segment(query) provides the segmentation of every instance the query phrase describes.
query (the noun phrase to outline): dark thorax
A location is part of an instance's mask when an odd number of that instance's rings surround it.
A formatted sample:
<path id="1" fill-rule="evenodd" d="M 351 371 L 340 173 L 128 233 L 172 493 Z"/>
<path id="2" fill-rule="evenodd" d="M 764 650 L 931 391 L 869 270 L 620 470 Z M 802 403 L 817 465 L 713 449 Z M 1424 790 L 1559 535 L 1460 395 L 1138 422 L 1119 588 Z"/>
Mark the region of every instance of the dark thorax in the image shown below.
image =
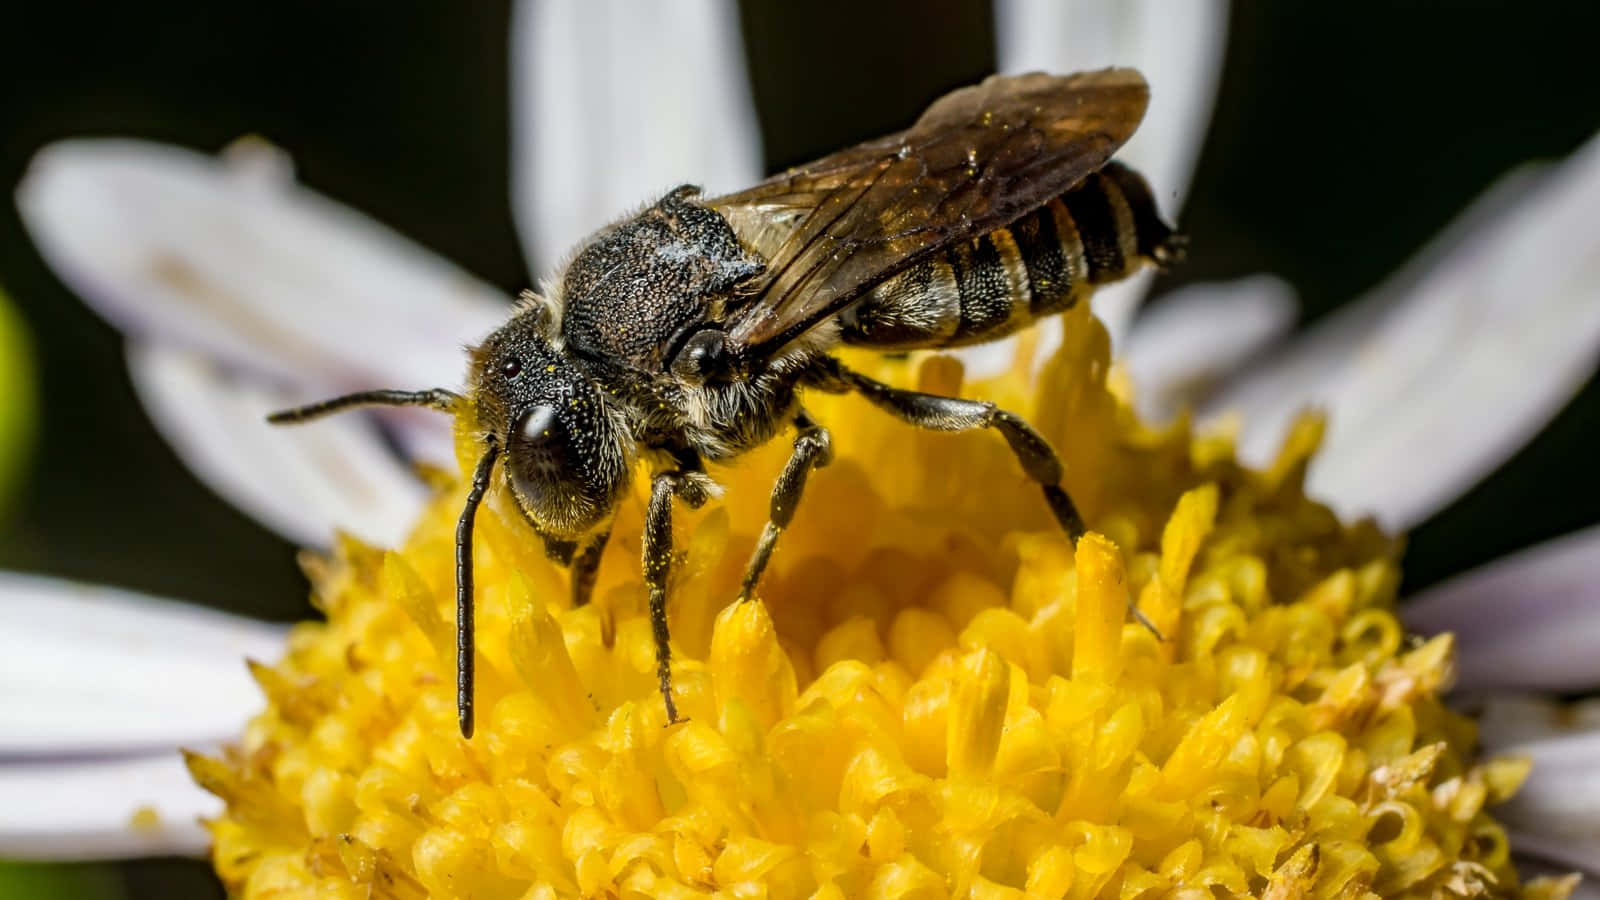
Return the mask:
<path id="1" fill-rule="evenodd" d="M 743 246 L 724 216 L 693 201 L 697 189 L 684 185 L 640 213 L 601 232 L 578 252 L 557 283 L 561 338 L 569 355 L 628 408 L 635 438 L 644 448 L 686 448 L 710 459 L 726 459 L 770 438 L 783 424 L 795 406 L 797 382 L 804 367 L 792 357 L 774 360 L 750 372 L 735 371 L 734 361 L 721 357 L 722 325 L 742 299 L 740 289 L 763 271 L 763 260 Z"/>

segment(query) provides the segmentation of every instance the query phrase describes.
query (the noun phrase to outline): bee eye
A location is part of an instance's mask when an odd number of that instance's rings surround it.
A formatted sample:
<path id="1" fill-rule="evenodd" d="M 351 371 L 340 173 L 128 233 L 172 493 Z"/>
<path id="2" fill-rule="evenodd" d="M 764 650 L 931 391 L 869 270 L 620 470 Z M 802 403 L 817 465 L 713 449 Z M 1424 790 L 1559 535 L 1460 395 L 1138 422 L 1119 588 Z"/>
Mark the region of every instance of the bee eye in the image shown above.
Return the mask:
<path id="1" fill-rule="evenodd" d="M 522 361 L 517 357 L 507 357 L 501 366 L 501 374 L 507 378 L 515 378 L 522 370 Z"/>
<path id="2" fill-rule="evenodd" d="M 533 445 L 545 443 L 554 438 L 559 430 L 559 423 L 554 406 L 541 404 L 526 411 L 519 418 L 514 429 L 519 440 L 524 444 Z"/>

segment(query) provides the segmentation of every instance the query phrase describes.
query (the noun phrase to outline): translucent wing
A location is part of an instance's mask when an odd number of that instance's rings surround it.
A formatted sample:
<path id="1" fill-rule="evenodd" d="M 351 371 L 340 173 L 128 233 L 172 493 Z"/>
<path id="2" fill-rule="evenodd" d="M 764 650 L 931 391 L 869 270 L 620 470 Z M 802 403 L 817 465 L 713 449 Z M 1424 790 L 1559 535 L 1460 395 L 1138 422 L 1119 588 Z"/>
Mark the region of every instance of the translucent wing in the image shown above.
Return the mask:
<path id="1" fill-rule="evenodd" d="M 730 350 L 747 361 L 765 358 L 858 299 L 873 286 L 949 246 L 1010 223 L 1067 190 L 1101 166 L 1136 129 L 1148 102 L 1148 89 L 1142 77 L 1131 68 L 1065 75 L 996 76 L 938 99 L 910 129 L 850 148 L 781 174 L 746 191 L 707 201 L 769 262 L 749 300 L 731 313 L 726 327 Z"/>

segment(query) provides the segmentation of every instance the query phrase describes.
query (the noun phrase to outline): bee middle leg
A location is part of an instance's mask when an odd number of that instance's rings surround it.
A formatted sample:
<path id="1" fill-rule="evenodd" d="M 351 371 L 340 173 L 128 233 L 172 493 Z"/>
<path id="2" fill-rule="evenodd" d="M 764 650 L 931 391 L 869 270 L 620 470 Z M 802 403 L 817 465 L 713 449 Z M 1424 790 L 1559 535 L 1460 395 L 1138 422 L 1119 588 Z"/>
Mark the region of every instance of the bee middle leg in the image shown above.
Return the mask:
<path id="1" fill-rule="evenodd" d="M 832 459 L 831 436 L 827 429 L 814 421 L 802 410 L 794 419 L 797 432 L 792 453 L 775 485 L 771 500 L 770 518 L 763 531 L 746 569 L 739 595 L 739 603 L 753 599 L 755 588 L 769 561 L 778 537 L 792 520 L 810 472 L 814 469 L 826 466 Z"/>
<path id="2" fill-rule="evenodd" d="M 680 469 L 661 472 L 653 477 L 650 498 L 644 523 L 642 561 L 644 576 L 649 595 L 649 612 L 656 649 L 658 682 L 670 725 L 680 721 L 672 694 L 670 662 L 670 634 L 666 612 L 667 590 L 673 554 L 672 523 L 671 513 L 674 500 L 681 500 L 695 509 L 708 500 L 710 482 L 701 468 L 698 458 L 683 459 Z M 596 562 L 599 557 L 598 547 L 595 552 Z"/>

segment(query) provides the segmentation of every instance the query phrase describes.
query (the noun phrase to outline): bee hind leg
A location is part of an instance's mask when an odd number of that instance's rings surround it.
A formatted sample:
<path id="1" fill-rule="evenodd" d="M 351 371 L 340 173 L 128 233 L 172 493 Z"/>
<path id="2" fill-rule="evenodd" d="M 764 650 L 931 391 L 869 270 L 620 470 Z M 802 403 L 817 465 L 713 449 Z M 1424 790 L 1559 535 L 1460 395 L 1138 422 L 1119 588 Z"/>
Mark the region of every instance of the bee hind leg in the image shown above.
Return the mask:
<path id="1" fill-rule="evenodd" d="M 835 384 L 841 382 L 879 408 L 912 425 L 936 431 L 957 432 L 991 427 L 1004 437 L 1024 470 L 1038 484 L 1053 515 L 1074 542 L 1086 532 L 1085 525 L 1070 496 L 1060 485 L 1063 469 L 1059 457 L 1043 436 L 1019 416 L 988 402 L 936 395 L 893 387 L 839 367 L 828 374 Z M 1130 611 L 1137 620 L 1159 638 L 1161 633 L 1130 601 Z"/>
<path id="2" fill-rule="evenodd" d="M 991 427 L 1004 437 L 1024 470 L 1040 486 L 1048 505 L 1058 522 L 1074 541 L 1085 533 L 1085 526 L 1071 498 L 1060 485 L 1062 465 L 1058 456 L 1046 440 L 1022 418 L 989 402 L 937 395 L 892 387 L 841 367 L 834 374 L 850 389 L 860 394 L 875 406 L 912 425 L 935 431 L 958 432 Z"/>
<path id="3" fill-rule="evenodd" d="M 769 561 L 778 537 L 792 520 L 810 472 L 827 465 L 832 459 L 831 436 L 827 429 L 814 421 L 802 410 L 794 419 L 797 433 L 792 454 L 775 484 L 771 500 L 770 517 L 747 566 L 738 598 L 740 603 L 753 599 L 755 588 Z"/>

